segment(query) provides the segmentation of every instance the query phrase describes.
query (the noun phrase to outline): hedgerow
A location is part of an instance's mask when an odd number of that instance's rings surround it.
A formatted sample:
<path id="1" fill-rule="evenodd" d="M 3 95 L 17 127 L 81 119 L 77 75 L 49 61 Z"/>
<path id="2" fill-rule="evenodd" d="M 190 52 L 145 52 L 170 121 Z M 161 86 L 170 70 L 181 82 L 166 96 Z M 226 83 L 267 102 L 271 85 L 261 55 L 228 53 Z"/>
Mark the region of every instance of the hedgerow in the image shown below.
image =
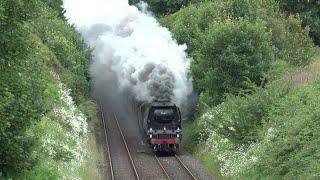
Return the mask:
<path id="1" fill-rule="evenodd" d="M 319 178 L 319 167 L 316 162 L 319 162 L 319 153 L 317 149 L 319 144 L 319 127 L 318 123 L 319 119 L 319 102 L 320 82 L 316 79 L 310 79 L 308 84 L 294 82 L 294 74 L 292 76 L 272 83 L 265 88 L 259 88 L 255 89 L 252 95 L 240 96 L 230 96 L 221 104 L 212 108 L 208 108 L 204 114 L 196 122 L 197 126 L 193 136 L 197 137 L 199 147 L 205 147 L 201 150 L 206 152 L 220 163 L 221 168 L 220 172 L 223 176 L 250 179 L 259 179 L 263 178 L 272 179 L 288 179 L 297 178 L 315 179 Z"/>
<path id="2" fill-rule="evenodd" d="M 55 179 L 65 177 L 76 177 L 81 173 L 77 170 L 82 164 L 77 154 L 87 155 L 81 149 L 86 140 L 86 133 L 77 133 L 73 131 L 79 123 L 85 125 L 87 118 L 79 111 L 78 106 L 85 110 L 88 114 L 92 113 L 92 104 L 88 102 L 90 82 L 88 71 L 90 59 L 90 50 L 73 27 L 69 25 L 63 16 L 62 1 L 22 0 L 2 0 L 0 6 L 0 84 L 0 178 L 38 179 L 49 178 Z M 64 89 L 61 84 L 69 88 L 68 94 L 63 96 Z M 67 99 L 69 103 L 65 103 L 61 98 Z M 61 171 L 64 166 L 66 171 Z M 72 98 L 76 101 L 74 105 Z M 74 164 L 75 160 L 80 162 Z"/>
<path id="3" fill-rule="evenodd" d="M 199 94 L 199 110 L 196 118 L 184 136 L 187 148 L 200 157 L 212 169 L 219 169 L 219 173 L 225 178 L 249 179 L 319 179 L 319 151 L 315 150 L 319 147 L 319 120 L 318 113 L 319 105 L 315 102 L 319 101 L 319 68 L 313 64 L 316 49 L 309 35 L 317 42 L 315 26 L 319 17 L 316 3 L 312 1 L 295 3 L 285 1 L 269 0 L 210 0 L 184 7 L 174 13 L 160 17 L 160 23 L 169 28 L 179 43 L 187 45 L 187 50 L 192 61 L 191 74 L 194 79 L 194 85 Z M 213 161 L 208 163 L 207 158 Z"/>

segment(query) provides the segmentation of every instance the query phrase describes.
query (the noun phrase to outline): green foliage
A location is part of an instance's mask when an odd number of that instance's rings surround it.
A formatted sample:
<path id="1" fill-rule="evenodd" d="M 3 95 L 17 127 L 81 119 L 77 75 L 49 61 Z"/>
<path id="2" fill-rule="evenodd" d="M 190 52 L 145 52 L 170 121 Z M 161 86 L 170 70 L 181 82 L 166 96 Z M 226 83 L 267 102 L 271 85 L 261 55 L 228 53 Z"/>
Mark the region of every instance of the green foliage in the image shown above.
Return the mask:
<path id="1" fill-rule="evenodd" d="M 21 173 L 19 174 L 18 179 L 26 179 L 24 180 L 33 179 L 60 179 L 64 175 L 70 173 L 60 173 L 67 170 L 59 171 L 60 164 L 65 163 L 67 164 L 73 158 L 74 154 L 69 151 L 76 145 L 75 140 L 67 133 L 70 132 L 69 127 L 65 126 L 66 122 L 62 122 L 55 114 L 51 113 L 47 113 L 46 116 L 41 119 L 41 121 L 34 125 L 29 127 L 28 134 L 39 141 L 33 147 L 33 151 L 31 154 L 37 161 L 34 162 L 32 169 L 26 169 Z"/>
<path id="2" fill-rule="evenodd" d="M 169 27 L 174 36 L 180 44 L 186 43 L 188 47 L 188 52 L 193 60 L 192 65 L 192 74 L 194 78 L 195 87 L 206 96 L 206 105 L 215 105 L 223 100 L 225 93 L 238 94 L 239 90 L 247 88 L 245 83 L 247 79 L 256 84 L 260 85 L 265 72 L 269 69 L 269 64 L 279 58 L 297 66 L 305 66 L 311 62 L 314 52 L 314 47 L 312 42 L 308 36 L 309 28 L 301 28 L 301 21 L 296 17 L 292 16 L 286 17 L 281 14 L 277 1 L 261 0 L 256 1 L 250 0 L 243 0 L 229 1 L 217 0 L 217 1 L 198 3 L 182 9 L 176 13 L 164 17 L 159 21 L 164 25 Z"/>
<path id="3" fill-rule="evenodd" d="M 44 2 L 52 9 L 57 13 L 60 18 L 65 19 L 64 15 L 65 11 L 62 6 L 63 6 L 63 0 L 41 0 Z"/>
<path id="4" fill-rule="evenodd" d="M 310 30 L 307 28 L 301 29 L 301 21 L 297 17 L 290 16 L 286 19 L 274 19 L 269 21 L 268 23 L 273 35 L 273 41 L 278 51 L 277 56 L 278 58 L 283 59 L 289 62 L 294 65 L 303 67 L 311 63 L 312 59 L 314 55 L 315 51 L 314 45 L 308 35 Z"/>
<path id="5" fill-rule="evenodd" d="M 206 34 L 202 36 L 202 41 L 203 47 L 199 52 L 204 55 L 200 58 L 196 58 L 193 64 L 192 69 L 195 85 L 197 88 L 209 93 L 209 95 L 216 96 L 221 100 L 224 93 L 229 93 L 236 94 L 240 89 L 244 89 L 247 87 L 245 83 L 246 79 L 249 79 L 256 84 L 260 84 L 263 73 L 267 71 L 270 63 L 273 58 L 275 52 L 271 44 L 271 34 L 266 32 L 262 23 L 251 24 L 244 20 L 241 19 L 237 21 L 230 21 L 228 20 L 212 24 L 208 29 Z"/>
<path id="6" fill-rule="evenodd" d="M 52 79 L 47 75 L 49 72 L 45 65 L 45 60 L 47 53 L 41 49 L 41 44 L 37 41 L 31 40 L 31 37 L 27 35 L 22 38 L 29 39 L 29 44 L 18 44 L 24 52 L 15 52 L 16 55 L 9 56 L 10 60 L 2 63 L 0 82 L 1 83 L 0 92 L 0 115 L 0 128 L 1 133 L 0 142 L 3 146 L 0 151 L 1 167 L 0 171 L 10 173 L 21 170 L 26 166 L 30 166 L 30 162 L 28 162 L 28 153 L 30 152 L 33 141 L 34 140 L 24 137 L 25 130 L 30 125 L 37 122 L 51 107 L 51 103 L 55 101 L 56 96 L 52 91 L 50 85 L 52 83 Z M 20 57 L 20 55 L 27 55 L 24 57 Z M 28 49 L 23 49 L 22 47 L 26 47 Z"/>
<path id="7" fill-rule="evenodd" d="M 90 58 L 90 51 L 73 27 L 67 24 L 66 20 L 62 18 L 63 10 L 61 7 L 62 1 L 51 1 L 33 0 L 29 1 L 21 0 L 4 0 L 0 2 L 0 75 L 0 142 L 1 146 L 0 151 L 0 174 L 6 178 L 14 177 L 18 177 L 20 173 L 27 171 L 34 172 L 34 178 L 26 178 L 28 179 L 41 178 L 35 174 L 43 170 L 51 171 L 53 169 L 47 166 L 33 153 L 40 151 L 37 147 L 40 142 L 38 137 L 29 133 L 31 127 L 42 121 L 44 116 L 48 114 L 59 100 L 59 91 L 56 80 L 52 74 L 58 74 L 66 85 L 72 88 L 72 94 L 79 103 L 86 102 L 86 98 L 89 93 L 89 78 L 88 71 Z M 83 110 L 90 106 L 90 104 L 83 103 Z M 54 180 L 55 171 L 53 170 L 51 175 Z M 88 114 L 92 112 L 88 110 Z M 41 166 L 36 165 L 42 163 Z"/>
<path id="8" fill-rule="evenodd" d="M 36 4 L 37 6 L 36 0 L 27 1 L 25 0 L 16 0 L 14 1 L 1 1 L 1 5 L 0 6 L 2 10 L 2 17 L 4 21 L 1 21 L 1 26 L 15 26 L 20 23 L 27 20 L 34 15 L 34 11 Z"/>
<path id="9" fill-rule="evenodd" d="M 89 100 L 83 100 L 80 102 L 82 102 L 79 106 L 80 111 L 87 117 L 90 121 L 95 118 L 96 114 L 98 108 L 94 102 Z"/>
<path id="10" fill-rule="evenodd" d="M 191 3 L 198 2 L 195 0 L 146 0 L 143 2 L 146 2 L 149 6 L 150 10 L 154 13 L 158 15 L 163 15 L 173 13 L 177 11 L 181 8 Z M 129 0 L 129 4 L 134 5 L 138 3 L 140 1 L 138 0 Z"/>
<path id="11" fill-rule="evenodd" d="M 89 93 L 89 83 L 90 79 L 89 74 L 89 63 L 91 59 L 91 51 L 80 36 L 80 35 L 74 28 L 69 26 L 65 20 L 59 18 L 54 16 L 52 18 L 52 14 L 48 14 L 46 18 L 41 17 L 39 18 L 35 18 L 31 25 L 32 25 L 32 29 L 42 40 L 55 55 L 59 62 L 54 62 L 53 65 L 62 73 L 59 73 L 63 82 L 68 85 L 68 87 L 72 89 L 72 94 L 78 104 L 81 100 L 81 96 L 87 96 Z"/>
<path id="12" fill-rule="evenodd" d="M 320 45 L 320 2 L 316 0 L 303 0 L 301 1 L 297 0 L 291 1 L 293 0 L 278 0 L 280 4 L 281 9 L 287 13 L 288 14 L 299 14 L 299 15 L 303 22 L 303 26 L 309 26 L 310 28 L 310 35 L 313 39 L 315 44 Z"/>
<path id="13" fill-rule="evenodd" d="M 311 39 L 309 37 L 309 28 L 301 28 L 302 22 L 298 16 L 289 16 L 287 17 L 281 13 L 279 6 L 277 1 L 271 0 L 259 0 L 255 1 L 251 0 L 238 0 L 236 1 L 231 1 L 230 8 L 227 9 L 227 14 L 230 14 L 231 17 L 237 18 L 242 17 L 247 19 L 251 21 L 264 20 L 267 29 L 272 32 L 272 37 L 273 43 L 277 49 L 277 58 L 284 59 L 295 65 L 300 66 L 304 66 L 308 65 L 311 61 L 314 54 L 314 46 Z"/>
<path id="14" fill-rule="evenodd" d="M 319 102 L 320 98 L 319 94 L 320 87 L 320 83 L 313 83 L 300 87 L 296 87 L 290 91 L 287 96 L 270 108 L 266 119 L 269 123 L 264 126 L 275 129 L 275 137 L 271 143 L 266 143 L 265 147 L 263 147 L 265 150 L 263 154 L 259 154 L 259 161 L 252 167 L 242 174 L 243 177 L 251 177 L 254 179 L 258 179 L 267 177 L 272 178 L 294 179 L 298 178 L 309 179 L 317 179 L 320 177 L 319 170 L 320 152 L 318 151 L 320 142 L 319 123 L 319 107 L 320 109 Z"/>
<path id="15" fill-rule="evenodd" d="M 31 10 L 33 1 L 27 6 L 24 1 L 9 1 L 4 3 L 4 8 L 5 20 L 0 29 L 2 34 L 0 38 L 1 45 L 0 56 L 0 69 L 1 73 L 0 80 L 0 135 L 0 144 L 2 144 L 0 151 L 0 172 L 7 174 L 13 174 L 31 166 L 33 159 L 29 157 L 35 140 L 24 135 L 25 131 L 30 125 L 39 121 L 43 115 L 49 110 L 56 97 L 50 88 L 53 79 L 48 76 L 49 70 L 45 65 L 47 60 L 48 52 L 41 43 L 39 39 L 34 37 L 22 22 L 29 18 L 27 10 Z"/>
<path id="16" fill-rule="evenodd" d="M 239 145 L 258 140 L 258 136 L 259 128 L 264 123 L 264 118 L 267 114 L 268 108 L 280 98 L 286 95 L 291 85 L 283 82 L 272 85 L 271 87 L 266 87 L 270 90 L 265 90 L 265 89 L 256 87 L 252 87 L 252 95 L 236 96 L 228 96 L 225 101 L 221 104 L 213 108 L 213 110 L 209 112 L 214 118 L 210 120 L 210 126 L 219 134 L 227 138 L 235 144 Z"/>
<path id="17" fill-rule="evenodd" d="M 296 72 L 296 68 L 288 66 L 288 64 L 279 61 L 272 65 L 272 70 L 269 72 L 272 76 L 273 81 L 268 84 L 265 88 L 257 87 L 252 87 L 250 93 L 243 96 L 228 96 L 224 102 L 219 105 L 212 108 L 205 108 L 208 110 L 192 125 L 193 129 L 189 135 L 185 136 L 189 140 L 194 139 L 201 140 L 197 143 L 203 147 L 202 153 L 206 152 L 213 157 L 215 161 L 219 161 L 221 166 L 221 170 L 225 175 L 242 179 L 293 179 L 298 178 L 315 179 L 319 178 L 319 171 L 320 167 L 318 163 L 320 159 L 318 148 L 319 144 L 319 102 L 320 87 L 319 80 L 310 78 L 308 84 L 299 84 L 299 82 L 295 82 Z M 305 72 L 310 75 L 312 72 Z"/>
<path id="18" fill-rule="evenodd" d="M 200 116 L 186 133 L 185 140 L 197 154 L 208 156 L 213 163 L 206 163 L 209 168 L 216 169 L 218 161 L 222 176 L 243 179 L 294 179 L 298 178 L 319 179 L 319 137 L 319 102 L 319 81 L 317 63 L 312 63 L 312 72 L 302 73 L 306 70 L 301 68 L 307 66 L 313 61 L 315 48 L 309 36 L 309 32 L 317 43 L 318 34 L 319 4 L 315 1 L 283 1 L 271 0 L 216 0 L 202 2 L 182 8 L 176 13 L 164 16 L 160 20 L 161 24 L 167 26 L 180 44 L 186 43 L 188 47 L 187 51 L 192 60 L 191 72 L 194 79 L 194 85 L 200 93 L 199 112 Z M 308 84 L 300 84 L 294 81 L 298 73 L 308 79 Z M 283 15 L 281 8 L 290 13 Z M 292 16 L 291 13 L 300 13 Z"/>

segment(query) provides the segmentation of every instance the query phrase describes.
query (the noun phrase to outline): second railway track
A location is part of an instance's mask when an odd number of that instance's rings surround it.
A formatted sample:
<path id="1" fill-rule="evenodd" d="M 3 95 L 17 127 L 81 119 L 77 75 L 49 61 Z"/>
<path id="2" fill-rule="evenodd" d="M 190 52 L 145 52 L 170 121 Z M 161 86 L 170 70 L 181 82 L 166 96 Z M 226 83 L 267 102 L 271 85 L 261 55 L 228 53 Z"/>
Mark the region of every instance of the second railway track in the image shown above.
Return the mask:
<path id="1" fill-rule="evenodd" d="M 108 134 L 108 130 L 107 129 L 105 116 L 103 110 L 101 106 L 101 113 L 102 121 L 105 133 L 105 136 L 108 154 L 110 170 L 110 175 L 112 180 L 117 179 L 123 179 L 122 175 L 124 174 L 122 173 L 115 173 L 115 172 L 117 168 L 113 167 L 115 166 L 113 159 L 110 141 Z M 113 114 L 113 118 L 109 119 L 109 120 L 113 119 L 115 121 L 117 129 L 120 135 L 124 146 L 128 156 L 128 158 L 130 162 L 132 170 L 134 173 L 134 175 L 135 179 L 140 180 L 139 173 L 138 175 L 137 169 L 134 162 L 129 148 L 124 135 L 120 126 L 117 118 L 114 112 Z M 131 178 L 129 179 L 132 179 L 132 175 Z"/>
<path id="2" fill-rule="evenodd" d="M 118 129 L 120 133 L 124 144 L 126 148 L 127 152 L 128 155 L 132 166 L 135 173 L 135 176 L 137 180 L 140 180 L 139 174 L 138 173 L 134 162 L 132 158 L 131 153 L 128 146 L 125 138 L 123 134 L 122 130 L 120 126 L 117 118 L 115 114 L 113 112 L 114 120 L 116 121 L 118 128 Z"/>

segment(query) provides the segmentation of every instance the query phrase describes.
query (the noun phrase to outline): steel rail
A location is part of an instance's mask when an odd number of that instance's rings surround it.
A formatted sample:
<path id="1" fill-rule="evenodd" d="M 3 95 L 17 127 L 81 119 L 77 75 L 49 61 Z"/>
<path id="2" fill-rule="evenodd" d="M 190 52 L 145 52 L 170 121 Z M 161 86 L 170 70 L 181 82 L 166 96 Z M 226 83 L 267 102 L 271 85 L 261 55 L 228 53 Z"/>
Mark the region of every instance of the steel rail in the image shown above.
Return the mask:
<path id="1" fill-rule="evenodd" d="M 115 114 L 116 113 L 113 113 L 114 117 L 120 133 L 122 137 L 123 142 L 127 151 L 127 153 L 129 157 L 131 164 L 135 173 L 135 176 L 137 180 L 140 180 L 138 172 L 137 172 L 135 164 L 132 157 L 126 141 L 120 126 L 118 122 L 118 120 Z"/>
<path id="2" fill-rule="evenodd" d="M 186 171 L 190 176 L 191 177 L 193 178 L 191 179 L 197 180 L 197 179 L 187 167 L 176 154 L 175 157 L 180 164 Z"/>
<path id="3" fill-rule="evenodd" d="M 159 159 L 155 154 L 154 156 L 158 164 L 161 168 L 163 172 L 166 176 L 168 180 L 172 180 L 171 179 L 167 172 L 161 163 Z"/>
<path id="4" fill-rule="evenodd" d="M 110 146 L 109 142 L 108 137 L 106 126 L 104 115 L 103 109 L 101 105 L 100 106 L 101 114 L 103 123 L 105 138 L 107 147 L 108 155 L 110 169 L 111 175 L 111 179 L 114 180 L 115 180 L 114 175 L 113 167 L 112 162 L 110 150 Z"/>

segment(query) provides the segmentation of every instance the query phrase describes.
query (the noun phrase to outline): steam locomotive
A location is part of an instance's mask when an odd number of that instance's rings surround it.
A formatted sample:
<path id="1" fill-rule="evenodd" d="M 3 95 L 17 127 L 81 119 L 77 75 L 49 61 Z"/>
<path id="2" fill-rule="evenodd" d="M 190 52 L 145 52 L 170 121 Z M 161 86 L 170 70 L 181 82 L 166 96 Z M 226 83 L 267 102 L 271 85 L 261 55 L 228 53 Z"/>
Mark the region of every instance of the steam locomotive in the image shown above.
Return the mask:
<path id="1" fill-rule="evenodd" d="M 147 143 L 152 147 L 154 152 L 168 152 L 175 153 L 178 151 L 179 147 L 182 138 L 181 131 L 182 133 L 181 126 L 181 113 L 179 108 L 173 103 L 167 100 L 158 100 L 151 103 L 142 103 L 139 107 L 138 114 L 138 118 L 140 126 L 143 129 Z"/>

